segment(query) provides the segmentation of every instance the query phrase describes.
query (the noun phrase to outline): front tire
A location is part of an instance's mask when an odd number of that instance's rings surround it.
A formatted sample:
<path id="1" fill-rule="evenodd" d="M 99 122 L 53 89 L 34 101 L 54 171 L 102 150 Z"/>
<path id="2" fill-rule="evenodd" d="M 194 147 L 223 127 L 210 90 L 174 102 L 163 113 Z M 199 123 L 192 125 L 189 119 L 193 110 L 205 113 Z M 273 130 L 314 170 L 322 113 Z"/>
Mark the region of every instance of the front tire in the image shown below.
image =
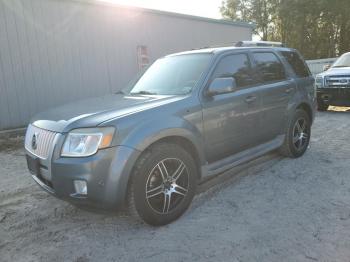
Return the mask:
<path id="1" fill-rule="evenodd" d="M 151 225 L 158 226 L 167 224 L 172 222 L 181 216 L 187 209 L 192 201 L 196 191 L 197 179 L 197 169 L 194 161 L 192 157 L 188 152 L 178 145 L 167 143 L 163 143 L 155 145 L 148 149 L 141 155 L 136 164 L 132 176 L 129 191 L 129 208 L 132 214 L 138 215 L 142 220 Z"/>
<path id="2" fill-rule="evenodd" d="M 324 112 L 322 111 L 327 111 L 329 107 L 330 106 L 324 103 L 324 102 L 319 100 L 317 104 L 317 107 L 318 111 Z"/>
<path id="3" fill-rule="evenodd" d="M 311 133 L 311 121 L 309 115 L 305 111 L 301 109 L 297 109 L 294 115 L 290 121 L 285 135 L 286 135 L 284 143 L 280 149 L 281 154 L 288 157 L 295 158 L 301 157 L 306 151 L 310 141 Z"/>

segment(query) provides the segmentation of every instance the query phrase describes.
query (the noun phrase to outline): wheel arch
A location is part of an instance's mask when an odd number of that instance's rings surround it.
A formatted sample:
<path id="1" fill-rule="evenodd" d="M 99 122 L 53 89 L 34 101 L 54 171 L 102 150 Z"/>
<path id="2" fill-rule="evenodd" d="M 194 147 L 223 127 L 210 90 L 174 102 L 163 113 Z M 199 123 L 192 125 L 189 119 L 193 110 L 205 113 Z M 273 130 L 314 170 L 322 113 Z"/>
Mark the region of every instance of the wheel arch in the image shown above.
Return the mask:
<path id="1" fill-rule="evenodd" d="M 148 146 L 147 148 L 149 148 L 157 144 L 162 143 L 169 143 L 178 145 L 181 147 L 190 154 L 195 162 L 197 169 L 198 173 L 198 177 L 196 178 L 200 179 L 201 177 L 201 165 L 202 165 L 200 156 L 195 145 L 188 139 L 184 137 L 180 136 L 167 136 L 169 137 L 164 137 L 156 141 Z"/>
<path id="2" fill-rule="evenodd" d="M 176 117 L 170 117 L 161 121 L 149 121 L 128 132 L 126 136 L 120 142 L 120 144 L 134 148 L 142 153 L 155 143 L 166 142 L 178 144 L 190 153 L 199 166 L 206 164 L 206 159 L 203 146 L 203 135 L 196 125 L 182 118 Z"/>
<path id="3" fill-rule="evenodd" d="M 308 115 L 310 119 L 311 123 L 313 120 L 313 112 L 311 106 L 306 103 L 303 103 L 299 104 L 296 108 L 296 110 L 301 109 L 305 111 Z"/>

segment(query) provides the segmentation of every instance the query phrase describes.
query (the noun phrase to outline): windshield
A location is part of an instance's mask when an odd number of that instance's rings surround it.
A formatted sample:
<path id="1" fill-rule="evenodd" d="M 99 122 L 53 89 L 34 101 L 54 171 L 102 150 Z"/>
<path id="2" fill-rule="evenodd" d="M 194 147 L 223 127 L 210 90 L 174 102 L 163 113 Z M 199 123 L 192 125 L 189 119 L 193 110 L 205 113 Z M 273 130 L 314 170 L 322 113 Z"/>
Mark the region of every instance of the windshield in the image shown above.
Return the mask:
<path id="1" fill-rule="evenodd" d="M 196 85 L 204 71 L 208 66 L 212 56 L 211 54 L 190 54 L 188 55 L 183 55 L 167 57 L 159 59 L 154 63 L 150 67 L 138 80 L 131 89 L 130 94 L 160 95 L 181 95 L 189 93 Z"/>
<path id="2" fill-rule="evenodd" d="M 334 63 L 332 67 L 334 68 L 335 67 L 350 67 L 350 53 L 343 55 Z"/>

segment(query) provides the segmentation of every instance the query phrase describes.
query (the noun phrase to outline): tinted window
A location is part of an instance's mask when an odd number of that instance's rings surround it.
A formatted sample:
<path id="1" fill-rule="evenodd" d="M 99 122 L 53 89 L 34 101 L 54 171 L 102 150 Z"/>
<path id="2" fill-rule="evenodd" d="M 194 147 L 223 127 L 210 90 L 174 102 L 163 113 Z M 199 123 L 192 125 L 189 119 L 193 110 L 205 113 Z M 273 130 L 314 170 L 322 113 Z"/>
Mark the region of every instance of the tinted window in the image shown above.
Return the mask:
<path id="1" fill-rule="evenodd" d="M 243 54 L 238 54 L 236 55 L 230 55 L 223 58 L 221 60 L 218 64 L 213 74 L 212 79 L 219 78 L 230 77 L 234 77 L 236 81 L 238 87 L 245 87 L 253 84 L 254 83 L 253 79 L 249 60 L 247 55 Z"/>
<path id="2" fill-rule="evenodd" d="M 265 53 L 254 53 L 253 55 L 256 62 L 258 71 L 261 76 L 263 82 L 265 83 L 270 82 L 274 82 L 284 80 L 286 77 L 284 68 L 282 64 L 275 54 L 267 52 Z"/>
<path id="3" fill-rule="evenodd" d="M 291 52 L 285 51 L 281 53 L 286 59 L 293 69 L 295 73 L 298 77 L 307 77 L 310 75 L 309 71 L 304 62 L 296 52 Z"/>

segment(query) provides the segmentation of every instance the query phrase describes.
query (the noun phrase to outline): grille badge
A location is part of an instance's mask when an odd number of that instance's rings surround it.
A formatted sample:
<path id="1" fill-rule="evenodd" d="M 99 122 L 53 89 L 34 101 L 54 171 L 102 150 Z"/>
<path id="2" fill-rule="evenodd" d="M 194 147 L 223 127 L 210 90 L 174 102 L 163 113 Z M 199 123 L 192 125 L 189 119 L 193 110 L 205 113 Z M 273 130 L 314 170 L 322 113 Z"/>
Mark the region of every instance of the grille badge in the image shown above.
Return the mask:
<path id="1" fill-rule="evenodd" d="M 32 137 L 31 145 L 33 150 L 36 150 L 37 148 L 37 142 L 39 134 L 36 132 L 35 132 Z"/>

